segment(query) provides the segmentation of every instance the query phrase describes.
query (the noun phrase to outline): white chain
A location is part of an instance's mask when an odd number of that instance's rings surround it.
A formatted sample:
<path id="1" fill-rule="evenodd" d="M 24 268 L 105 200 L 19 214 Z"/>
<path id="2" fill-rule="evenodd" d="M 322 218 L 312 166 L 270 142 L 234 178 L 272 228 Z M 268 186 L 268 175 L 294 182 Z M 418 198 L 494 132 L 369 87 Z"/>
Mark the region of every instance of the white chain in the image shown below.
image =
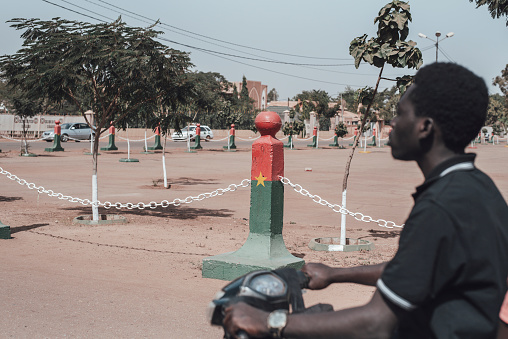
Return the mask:
<path id="1" fill-rule="evenodd" d="M 304 189 L 301 185 L 291 183 L 289 179 L 285 177 L 279 176 L 280 179 L 283 184 L 291 186 L 296 192 L 301 194 L 312 199 L 312 201 L 318 204 L 329 207 L 335 212 L 354 217 L 356 220 L 366 222 L 373 222 L 378 224 L 379 226 L 387 228 L 394 228 L 396 227 L 401 228 L 405 225 L 398 225 L 391 221 L 387 221 L 383 219 L 374 219 L 371 217 L 363 214 L 359 212 L 353 212 L 348 210 L 340 205 L 336 204 L 332 204 L 327 201 L 323 199 L 319 196 L 310 194 L 308 190 Z"/>
<path id="2" fill-rule="evenodd" d="M 136 204 L 128 203 L 123 204 L 119 202 L 113 203 L 107 201 L 103 203 L 99 201 L 94 202 L 88 199 L 81 199 L 55 192 L 52 190 L 48 190 L 41 186 L 37 186 L 33 183 L 28 183 L 26 180 L 22 179 L 0 167 L 0 174 L 4 175 L 9 179 L 17 182 L 21 185 L 26 186 L 30 189 L 38 191 L 38 193 L 44 193 L 51 197 L 56 197 L 61 200 L 66 200 L 70 202 L 77 202 L 83 205 L 102 206 L 108 209 L 112 207 L 119 209 L 123 208 L 132 209 L 136 208 L 140 209 L 149 208 L 154 209 L 160 206 L 165 208 L 171 205 L 178 206 L 182 204 L 188 204 L 196 201 L 200 201 L 205 199 L 223 195 L 224 193 L 236 191 L 240 187 L 248 187 L 251 183 L 251 179 L 243 179 L 239 185 L 231 184 L 226 189 L 218 189 L 209 193 L 202 193 L 195 197 L 189 196 L 184 199 L 179 199 L 177 198 L 172 201 L 164 200 L 159 203 L 152 201 L 148 204 L 141 202 Z"/>
<path id="3" fill-rule="evenodd" d="M 131 209 L 142 209 L 149 208 L 154 209 L 160 206 L 164 208 L 168 207 L 172 205 L 176 207 L 182 204 L 188 204 L 197 201 L 224 195 L 222 194 L 235 191 L 240 187 L 248 187 L 251 183 L 250 179 L 243 179 L 240 184 L 230 184 L 226 189 L 218 189 L 212 192 L 199 194 L 198 196 L 189 196 L 184 199 L 177 198 L 172 201 L 164 200 L 159 203 L 152 201 L 148 203 L 139 202 L 138 204 L 128 203 L 123 204 L 119 202 L 113 203 L 107 201 L 103 203 L 99 201 L 92 201 L 88 199 L 82 199 L 54 192 L 53 190 L 48 190 L 41 186 L 36 186 L 36 184 L 28 182 L 7 171 L 0 167 L 0 174 L 4 175 L 9 179 L 17 182 L 23 186 L 27 186 L 30 190 L 35 190 L 39 193 L 44 193 L 51 197 L 56 197 L 61 200 L 65 200 L 75 203 L 80 203 L 83 205 L 102 206 L 107 209 L 114 207 L 118 209 L 124 208 Z M 396 227 L 401 228 L 405 225 L 400 226 L 391 221 L 387 221 L 383 219 L 376 219 L 358 212 L 352 212 L 337 204 L 332 204 L 317 195 L 312 195 L 300 185 L 291 183 L 289 179 L 281 176 L 279 178 L 284 185 L 289 185 L 297 192 L 312 199 L 313 202 L 330 208 L 335 212 L 353 216 L 356 220 L 366 222 L 376 222 L 380 227 L 392 228 Z"/>

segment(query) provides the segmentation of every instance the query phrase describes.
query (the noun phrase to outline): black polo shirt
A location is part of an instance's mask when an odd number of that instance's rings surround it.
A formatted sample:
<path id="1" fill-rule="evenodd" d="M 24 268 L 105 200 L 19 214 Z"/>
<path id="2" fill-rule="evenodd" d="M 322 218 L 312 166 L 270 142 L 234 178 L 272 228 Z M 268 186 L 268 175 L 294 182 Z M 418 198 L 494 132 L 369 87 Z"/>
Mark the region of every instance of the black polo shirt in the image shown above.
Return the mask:
<path id="1" fill-rule="evenodd" d="M 506 288 L 506 280 L 508 273 L 508 206 L 496 186 L 488 176 L 473 166 L 475 154 L 466 154 L 446 161 L 437 166 L 413 195 L 415 204 L 400 235 L 399 248 L 394 258 L 389 262 L 377 284 L 378 289 L 389 306 L 398 317 L 399 323 L 397 334 L 399 338 L 495 338 L 499 311 Z"/>

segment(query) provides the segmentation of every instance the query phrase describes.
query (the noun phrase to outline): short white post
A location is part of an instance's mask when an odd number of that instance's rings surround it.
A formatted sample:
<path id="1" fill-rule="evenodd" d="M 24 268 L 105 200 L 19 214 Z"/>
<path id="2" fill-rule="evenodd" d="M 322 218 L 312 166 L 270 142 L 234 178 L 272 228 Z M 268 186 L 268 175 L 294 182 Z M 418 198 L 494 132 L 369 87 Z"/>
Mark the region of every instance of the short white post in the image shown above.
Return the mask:
<path id="1" fill-rule="evenodd" d="M 346 245 L 346 215 L 345 213 L 341 213 L 341 228 L 340 241 L 340 245 Z M 347 190 L 342 191 L 342 205 L 341 212 L 344 212 L 346 209 L 346 196 Z"/>

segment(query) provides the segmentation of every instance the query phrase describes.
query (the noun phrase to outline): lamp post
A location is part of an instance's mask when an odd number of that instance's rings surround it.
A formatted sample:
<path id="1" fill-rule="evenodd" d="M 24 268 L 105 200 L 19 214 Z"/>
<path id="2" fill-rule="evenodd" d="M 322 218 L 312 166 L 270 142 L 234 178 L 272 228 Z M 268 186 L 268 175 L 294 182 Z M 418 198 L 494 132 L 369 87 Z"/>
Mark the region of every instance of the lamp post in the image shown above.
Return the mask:
<path id="1" fill-rule="evenodd" d="M 436 63 L 438 60 L 438 50 L 439 38 L 441 35 L 441 34 L 438 30 L 435 34 L 436 36 L 436 40 L 434 40 L 426 36 L 425 34 L 421 33 L 418 34 L 419 37 L 428 39 L 434 42 L 436 47 Z M 447 38 L 454 36 L 454 34 L 453 32 L 449 32 L 441 41 L 445 40 Z"/>

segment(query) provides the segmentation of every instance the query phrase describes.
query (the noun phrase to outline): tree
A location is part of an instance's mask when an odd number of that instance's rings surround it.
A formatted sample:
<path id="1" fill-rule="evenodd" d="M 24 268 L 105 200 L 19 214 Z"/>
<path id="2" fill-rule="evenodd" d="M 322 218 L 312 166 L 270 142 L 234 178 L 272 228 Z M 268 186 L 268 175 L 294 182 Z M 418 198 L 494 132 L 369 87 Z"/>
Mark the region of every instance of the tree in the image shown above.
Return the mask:
<path id="1" fill-rule="evenodd" d="M 186 74 L 191 64 L 187 53 L 168 48 L 155 40 L 159 33 L 151 28 L 143 28 L 129 27 L 119 19 L 110 23 L 93 24 L 56 18 L 49 21 L 41 21 L 37 19 L 14 19 L 10 21 L 15 29 L 24 31 L 21 36 L 24 40 L 23 48 L 13 55 L 0 57 L 0 67 L 10 86 L 21 89 L 27 93 L 28 97 L 39 98 L 45 97 L 52 102 L 60 103 L 66 100 L 74 104 L 83 115 L 88 124 L 95 129 L 92 163 L 92 182 L 93 220 L 98 220 L 97 159 L 100 135 L 108 129 L 111 120 L 114 124 L 143 107 L 154 110 L 160 105 L 164 107 L 174 107 L 181 98 L 182 92 L 177 90 L 187 79 Z M 88 120 L 85 113 L 89 109 L 95 113 L 95 128 Z"/>
<path id="2" fill-rule="evenodd" d="M 379 85 L 381 79 L 396 81 L 400 92 L 404 91 L 406 87 L 411 81 L 411 76 L 406 76 L 395 79 L 389 79 L 381 77 L 385 66 L 387 64 L 397 68 L 419 68 L 423 63 L 421 51 L 416 47 L 416 43 L 412 41 L 405 41 L 409 33 L 408 22 L 412 20 L 410 12 L 410 7 L 408 3 L 398 0 L 394 0 L 382 8 L 373 22 L 378 24 L 377 37 L 367 40 L 366 34 L 356 38 L 351 42 L 349 50 L 350 54 L 355 60 L 355 66 L 357 69 L 362 61 L 363 61 L 380 68 L 378 79 L 374 88 L 364 88 L 359 91 L 359 102 L 367 106 L 360 123 L 359 128 L 360 135 L 365 130 Z M 343 206 L 345 209 L 348 176 L 352 159 L 360 138 L 356 138 L 346 164 L 342 190 Z M 342 226 L 341 237 L 341 244 L 345 245 L 345 230 Z"/>
<path id="3" fill-rule="evenodd" d="M 507 17 L 506 26 L 508 26 L 508 1 L 504 0 L 468 0 L 471 2 L 475 2 L 478 8 L 481 6 L 486 5 L 488 6 L 488 10 L 493 18 L 499 18 L 503 15 Z"/>
<path id="4" fill-rule="evenodd" d="M 356 111 L 355 103 L 358 104 L 357 99 L 357 91 L 350 87 L 351 86 L 346 86 L 345 90 L 342 93 L 342 100 L 345 101 L 345 109 L 346 109 L 350 111 Z M 340 94 L 339 96 L 339 101 L 340 99 Z"/>
<path id="5" fill-rule="evenodd" d="M 269 92 L 267 96 L 267 100 L 270 102 L 271 101 L 277 101 L 279 97 L 277 90 L 274 88 L 272 88 Z"/>

